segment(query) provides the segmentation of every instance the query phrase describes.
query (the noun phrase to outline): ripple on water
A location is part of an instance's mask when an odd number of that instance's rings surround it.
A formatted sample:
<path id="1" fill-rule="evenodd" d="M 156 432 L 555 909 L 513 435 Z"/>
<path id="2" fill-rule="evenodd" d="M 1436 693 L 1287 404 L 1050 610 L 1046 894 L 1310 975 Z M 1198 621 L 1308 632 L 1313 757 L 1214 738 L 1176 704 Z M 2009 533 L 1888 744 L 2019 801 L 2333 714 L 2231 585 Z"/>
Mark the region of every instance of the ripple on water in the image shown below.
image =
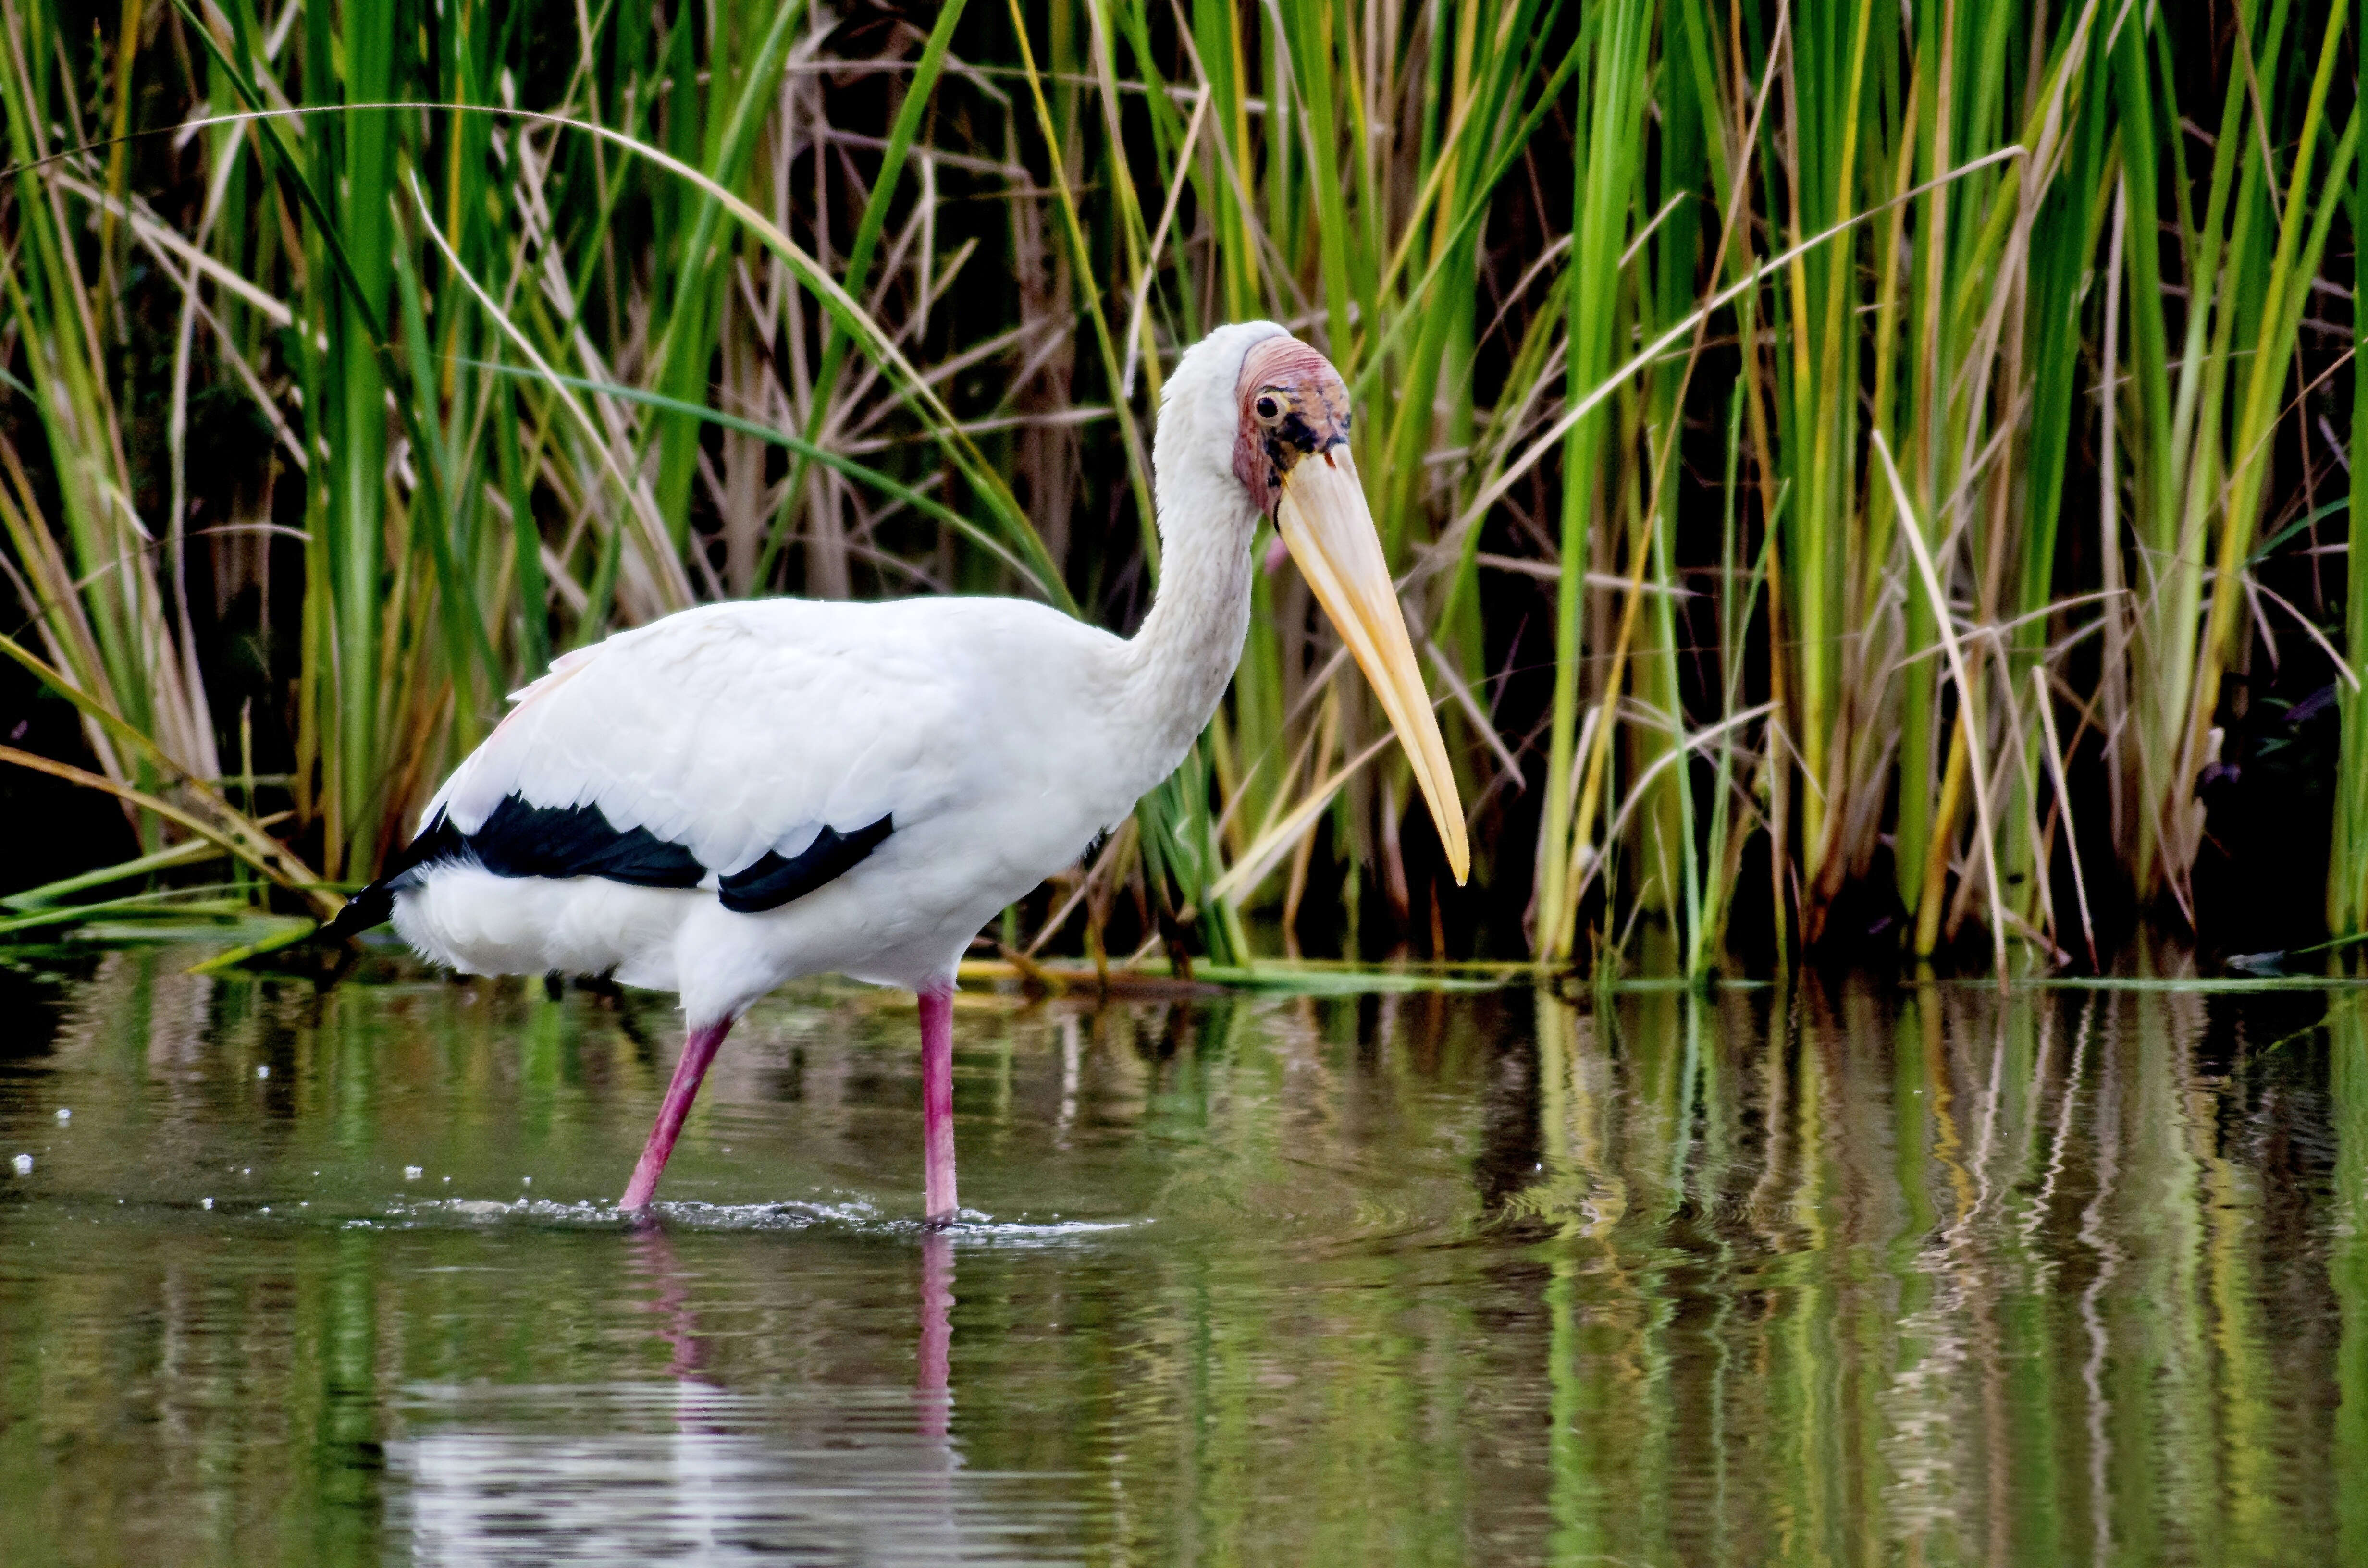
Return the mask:
<path id="1" fill-rule="evenodd" d="M 972 1244 L 1052 1244 L 1133 1231 L 1151 1224 L 1150 1219 L 1110 1221 L 1010 1221 L 966 1209 L 953 1225 L 933 1229 L 912 1218 L 884 1215 L 869 1201 L 723 1204 L 688 1200 L 659 1202 L 640 1212 L 622 1210 L 610 1201 L 523 1199 L 509 1201 L 457 1198 L 393 1203 L 379 1217 L 349 1220 L 347 1228 L 404 1229 L 503 1224 L 627 1230 L 658 1222 L 674 1229 L 719 1232 L 798 1232 L 820 1230 L 845 1235 L 905 1237 L 941 1233 Z"/>

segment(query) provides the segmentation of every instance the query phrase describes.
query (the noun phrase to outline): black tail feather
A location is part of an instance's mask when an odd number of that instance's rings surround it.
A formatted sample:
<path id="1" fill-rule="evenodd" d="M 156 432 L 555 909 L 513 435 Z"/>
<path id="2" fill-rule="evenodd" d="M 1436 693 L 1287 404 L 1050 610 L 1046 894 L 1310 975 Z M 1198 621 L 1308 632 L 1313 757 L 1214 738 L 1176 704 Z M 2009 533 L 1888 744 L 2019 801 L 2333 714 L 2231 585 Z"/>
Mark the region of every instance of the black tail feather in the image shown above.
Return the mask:
<path id="1" fill-rule="evenodd" d="M 441 813 L 387 865 L 381 877 L 355 893 L 332 919 L 320 926 L 312 939 L 324 943 L 351 939 L 362 932 L 391 921 L 394 896 L 410 873 L 425 863 L 466 853 L 465 842 Z"/>
<path id="2" fill-rule="evenodd" d="M 350 939 L 364 931 L 391 920 L 394 891 L 390 879 L 371 883 L 352 896 L 331 920 L 322 925 L 314 934 L 313 940 L 324 944 Z"/>

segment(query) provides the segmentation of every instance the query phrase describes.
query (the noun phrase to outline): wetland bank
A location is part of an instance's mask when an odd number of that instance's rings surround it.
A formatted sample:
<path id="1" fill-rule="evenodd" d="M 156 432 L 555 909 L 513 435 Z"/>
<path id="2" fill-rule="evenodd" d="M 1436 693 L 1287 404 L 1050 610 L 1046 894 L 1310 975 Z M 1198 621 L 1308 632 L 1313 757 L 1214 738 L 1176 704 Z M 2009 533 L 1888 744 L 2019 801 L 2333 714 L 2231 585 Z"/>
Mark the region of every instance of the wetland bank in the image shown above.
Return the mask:
<path id="1" fill-rule="evenodd" d="M 21 956 L 6 971 L 0 1143 L 34 1165 L 0 1186 L 0 1549 L 11 1562 L 2238 1562 L 2345 1560 L 2368 1543 L 2368 996 L 2354 989 L 2112 990 L 1849 984 L 1560 997 L 1527 988 L 1331 996 L 1224 994 L 1097 1002 L 965 993 L 956 1100 L 972 1218 L 945 1238 L 919 1231 L 910 1001 L 848 987 L 807 987 L 762 1006 L 722 1058 L 653 1224 L 627 1225 L 610 1210 L 674 1050 L 666 1007 L 378 966 L 343 985 L 189 974 L 186 949 Z"/>

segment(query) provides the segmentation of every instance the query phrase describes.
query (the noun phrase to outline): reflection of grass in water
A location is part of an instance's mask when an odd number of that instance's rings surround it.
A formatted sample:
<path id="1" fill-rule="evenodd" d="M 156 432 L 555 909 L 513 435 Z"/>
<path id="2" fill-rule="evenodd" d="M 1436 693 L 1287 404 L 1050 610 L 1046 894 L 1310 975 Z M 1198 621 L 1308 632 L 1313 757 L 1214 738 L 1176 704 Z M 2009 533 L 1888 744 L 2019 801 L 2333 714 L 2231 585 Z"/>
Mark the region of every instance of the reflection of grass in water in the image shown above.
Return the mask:
<path id="1" fill-rule="evenodd" d="M 1783 990 L 1623 994 L 1590 1009 L 1537 991 L 1086 1006 L 1072 999 L 982 1008 L 962 1063 L 966 1147 L 1025 1177 L 1143 1195 L 1135 1225 L 976 1224 L 955 1236 L 951 1432 L 967 1468 L 1075 1510 L 1076 1540 L 1141 1558 L 1290 1562 L 1610 1559 L 1633 1562 L 2339 1561 L 2363 1526 L 2351 1483 L 2364 1458 L 2359 1205 L 2368 1126 L 2358 999 L 2336 990 L 2307 1035 L 2308 997 L 1808 984 Z M 0 1198 L 0 1546 L 14 1562 L 91 1552 L 147 1561 L 196 1554 L 367 1555 L 399 1483 L 376 1459 L 420 1388 L 577 1389 L 666 1379 L 688 1341 L 701 1381 L 734 1395 L 892 1386 L 911 1378 L 919 1261 L 897 1197 L 666 1205 L 663 1253 L 635 1247 L 610 1207 L 539 1198 L 479 1215 L 401 1184 L 403 1164 L 456 1170 L 470 1199 L 532 1169 L 540 1193 L 632 1150 L 664 1075 L 603 1006 L 495 985 L 310 986 L 185 975 L 179 954 L 121 950 L 59 986 L 58 1022 L 0 1081 L 0 1132 L 43 1136 L 36 1175 Z M 858 992 L 818 986 L 750 1021 L 751 1051 L 804 1053 L 799 1098 L 769 1098 L 758 1060 L 690 1132 L 739 1142 L 756 1114 L 821 1150 L 814 1170 L 894 1158 L 880 1190 L 909 1179 L 909 1151 L 837 1142 L 904 1102 L 902 1020 Z M 271 1221 L 163 1200 L 252 1162 Z M 369 1224 L 330 1201 L 291 1217 L 282 1192 L 369 1192 Z M 1509 1201 L 1486 1203 L 1487 1172 L 1535 1166 Z M 553 1439 L 605 1430 L 588 1395 Z"/>
<path id="2" fill-rule="evenodd" d="M 2345 1483 L 2334 1495 L 2340 1558 L 2349 1561 L 2368 1552 L 2368 1487 L 2359 1483 L 2368 1473 L 2368 1016 L 2356 1003 L 2329 1008 L 2327 1048 L 2330 1092 L 2337 1139 L 2332 1186 L 2336 1199 L 2328 1269 L 2340 1318 L 2333 1381 L 2339 1392 L 2333 1435 L 2335 1469 Z"/>

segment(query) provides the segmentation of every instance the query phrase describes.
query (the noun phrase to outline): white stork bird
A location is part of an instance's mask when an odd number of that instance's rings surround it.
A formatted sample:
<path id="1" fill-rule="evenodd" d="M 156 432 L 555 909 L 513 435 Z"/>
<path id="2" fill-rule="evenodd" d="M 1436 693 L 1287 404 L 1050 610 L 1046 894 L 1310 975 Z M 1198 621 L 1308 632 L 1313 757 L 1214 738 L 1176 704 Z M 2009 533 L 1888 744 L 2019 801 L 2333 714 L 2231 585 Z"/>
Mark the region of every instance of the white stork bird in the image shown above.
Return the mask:
<path id="1" fill-rule="evenodd" d="M 646 1207 L 707 1068 L 735 1017 L 786 980 L 831 971 L 916 993 L 923 1035 L 926 1218 L 943 1224 L 957 1213 L 951 1104 L 951 996 L 959 959 L 981 926 L 1124 818 L 1180 761 L 1216 708 L 1242 653 L 1250 604 L 1253 530 L 1268 515 L 1372 685 L 1406 752 L 1460 882 L 1469 860 L 1456 787 L 1352 461 L 1347 387 L 1326 358 L 1269 322 L 1223 326 L 1186 353 L 1167 385 L 1156 437 L 1156 508 L 1165 570 L 1156 602 L 1134 638 L 1125 641 L 1033 601 L 939 596 L 869 604 L 780 598 L 697 607 L 560 657 L 433 797 L 410 847 L 325 928 L 340 937 L 388 920 L 420 954 L 466 973 L 590 973 L 681 995 L 687 1043 L 620 1207 Z"/>

